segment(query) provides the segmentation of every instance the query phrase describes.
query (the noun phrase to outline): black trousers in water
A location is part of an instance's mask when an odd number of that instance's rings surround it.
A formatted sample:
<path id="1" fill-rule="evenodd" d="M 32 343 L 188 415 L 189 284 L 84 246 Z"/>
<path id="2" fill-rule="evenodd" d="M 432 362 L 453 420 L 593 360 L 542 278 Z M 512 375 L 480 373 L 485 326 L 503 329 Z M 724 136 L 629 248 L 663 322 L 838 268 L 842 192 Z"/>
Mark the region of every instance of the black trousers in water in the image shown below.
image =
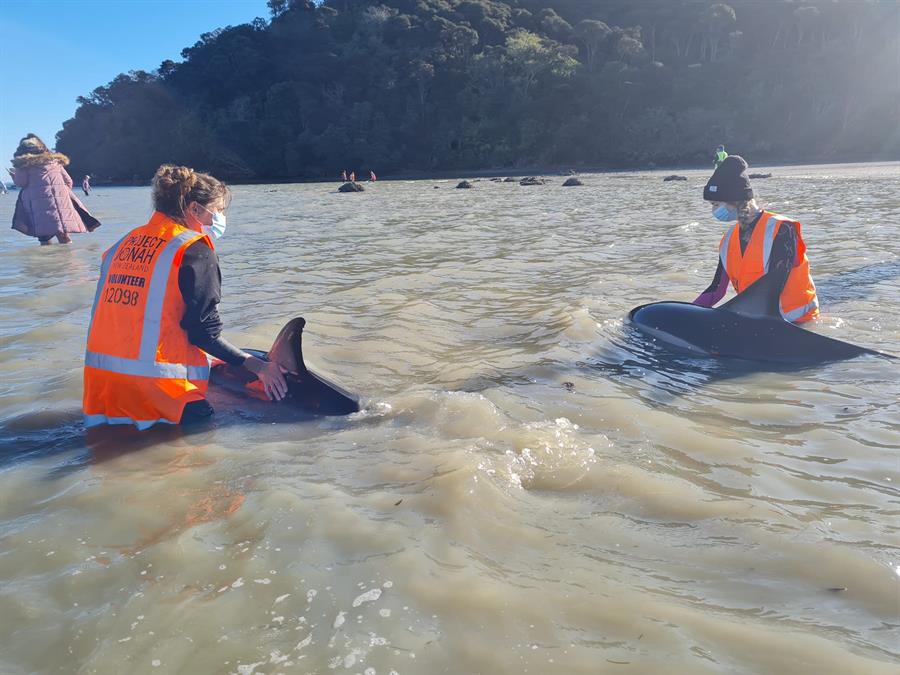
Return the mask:
<path id="1" fill-rule="evenodd" d="M 214 414 L 214 410 L 206 400 L 188 402 L 185 406 L 180 420 L 180 424 L 185 425 L 205 421 L 209 419 Z"/>

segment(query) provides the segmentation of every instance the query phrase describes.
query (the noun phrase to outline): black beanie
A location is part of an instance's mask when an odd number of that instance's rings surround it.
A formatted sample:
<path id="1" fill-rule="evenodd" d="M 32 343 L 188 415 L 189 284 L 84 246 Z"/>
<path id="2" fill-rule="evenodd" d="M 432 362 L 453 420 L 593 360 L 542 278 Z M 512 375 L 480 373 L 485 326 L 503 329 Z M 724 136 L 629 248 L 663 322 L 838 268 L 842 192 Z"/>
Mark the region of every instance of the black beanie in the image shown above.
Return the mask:
<path id="1" fill-rule="evenodd" d="M 746 172 L 748 165 L 744 159 L 737 155 L 728 155 L 715 170 L 704 189 L 703 196 L 704 200 L 733 203 L 752 200 L 754 195 Z"/>

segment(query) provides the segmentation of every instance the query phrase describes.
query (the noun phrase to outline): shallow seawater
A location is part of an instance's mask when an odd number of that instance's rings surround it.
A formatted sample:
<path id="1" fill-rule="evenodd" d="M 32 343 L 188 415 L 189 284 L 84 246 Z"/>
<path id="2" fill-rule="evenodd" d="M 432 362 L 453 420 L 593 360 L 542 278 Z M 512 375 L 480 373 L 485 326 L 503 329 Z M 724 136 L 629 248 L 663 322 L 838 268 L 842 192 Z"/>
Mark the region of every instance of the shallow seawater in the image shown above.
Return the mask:
<path id="1" fill-rule="evenodd" d="M 148 188 L 99 188 L 85 202 L 105 225 L 67 247 L 46 247 L 5 228 L 0 263 L 0 665 L 1 673 L 361 673 L 365 675 L 673 673 L 897 673 L 900 654 L 900 364 L 872 356 L 805 370 L 762 372 L 674 354 L 647 344 L 623 322 L 630 307 L 660 299 L 691 300 L 712 279 L 722 225 L 711 219 L 700 193 L 708 172 L 689 171 L 687 182 L 662 183 L 663 172 L 585 175 L 583 187 L 562 188 L 559 176 L 540 188 L 479 180 L 471 190 L 455 190 L 456 180 L 379 182 L 360 194 L 337 194 L 335 184 L 237 186 L 220 247 L 227 337 L 241 346 L 266 349 L 287 319 L 304 315 L 306 359 L 364 399 L 362 413 L 273 425 L 239 410 L 219 410 L 216 425 L 187 435 L 174 428 L 86 437 L 80 425 L 81 363 L 101 251 L 150 215 Z M 778 167 L 754 185 L 764 204 L 801 221 L 824 312 L 812 330 L 878 350 L 900 353 L 900 164 Z M 0 222 L 10 223 L 15 193 L 0 198 Z"/>

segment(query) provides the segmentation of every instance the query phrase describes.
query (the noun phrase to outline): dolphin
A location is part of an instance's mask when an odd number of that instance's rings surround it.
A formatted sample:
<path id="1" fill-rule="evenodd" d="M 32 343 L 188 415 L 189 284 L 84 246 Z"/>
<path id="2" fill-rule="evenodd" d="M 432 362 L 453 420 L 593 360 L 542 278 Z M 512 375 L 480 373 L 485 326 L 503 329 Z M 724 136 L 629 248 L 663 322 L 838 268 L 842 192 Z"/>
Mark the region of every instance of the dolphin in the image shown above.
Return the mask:
<path id="1" fill-rule="evenodd" d="M 232 366 L 216 360 L 212 364 L 207 398 L 216 411 L 207 424 L 183 425 L 158 424 L 148 430 L 138 430 L 130 425 L 102 425 L 86 430 L 82 426 L 80 409 L 31 412 L 0 422 L 0 471 L 15 463 L 63 455 L 66 459 L 50 471 L 47 478 L 55 478 L 122 455 L 176 440 L 188 443 L 194 434 L 200 434 L 198 445 L 207 442 L 204 435 L 211 425 L 218 427 L 250 421 L 291 423 L 311 420 L 321 416 L 345 415 L 360 411 L 360 398 L 308 368 L 303 359 L 301 341 L 305 320 L 299 317 L 291 320 L 282 328 L 268 352 L 251 349 L 243 350 L 260 358 L 275 361 L 284 368 L 289 392 L 283 401 L 268 401 L 255 375 L 240 366 Z"/>
<path id="2" fill-rule="evenodd" d="M 774 284 L 778 281 L 771 275 L 766 275 L 719 308 L 706 308 L 683 302 L 659 302 L 642 305 L 631 310 L 628 318 L 638 330 L 663 344 L 701 356 L 724 357 L 753 361 L 802 366 L 848 359 L 867 354 L 895 358 L 894 356 L 824 336 L 797 326 L 783 319 L 779 304 L 780 294 Z"/>
<path id="3" fill-rule="evenodd" d="M 359 398 L 336 384 L 308 369 L 304 361 L 302 351 L 302 332 L 306 323 L 302 316 L 291 320 L 282 328 L 268 352 L 251 349 L 243 349 L 248 353 L 259 358 L 277 363 L 283 368 L 288 387 L 287 396 L 281 401 L 268 401 L 257 376 L 241 366 L 233 366 L 220 361 L 213 362 L 210 374 L 210 384 L 208 396 L 212 401 L 214 408 L 226 398 L 225 407 L 243 409 L 251 407 L 260 414 L 279 419 L 291 420 L 312 415 L 345 415 L 360 411 Z"/>

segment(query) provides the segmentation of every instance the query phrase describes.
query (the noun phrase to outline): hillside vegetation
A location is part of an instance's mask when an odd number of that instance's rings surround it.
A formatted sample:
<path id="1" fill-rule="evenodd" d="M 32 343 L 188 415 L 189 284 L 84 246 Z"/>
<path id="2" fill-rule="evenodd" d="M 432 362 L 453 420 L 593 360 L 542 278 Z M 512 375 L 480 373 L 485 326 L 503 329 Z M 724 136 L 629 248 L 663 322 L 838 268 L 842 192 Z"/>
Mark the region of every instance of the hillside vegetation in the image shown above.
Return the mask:
<path id="1" fill-rule="evenodd" d="M 165 61 L 155 72 L 132 71 L 80 98 L 75 117 L 64 123 L 56 148 L 72 157 L 75 174 L 89 173 L 107 180 L 146 180 L 162 162 L 185 163 L 234 181 L 334 177 L 343 167 L 382 173 L 547 165 L 620 167 L 709 162 L 718 143 L 758 164 L 765 161 L 900 159 L 900 3 L 893 0 L 732 1 L 726 4 L 691 0 L 329 0 L 270 0 L 271 17 L 212 31 L 182 52 L 182 62 Z"/>

